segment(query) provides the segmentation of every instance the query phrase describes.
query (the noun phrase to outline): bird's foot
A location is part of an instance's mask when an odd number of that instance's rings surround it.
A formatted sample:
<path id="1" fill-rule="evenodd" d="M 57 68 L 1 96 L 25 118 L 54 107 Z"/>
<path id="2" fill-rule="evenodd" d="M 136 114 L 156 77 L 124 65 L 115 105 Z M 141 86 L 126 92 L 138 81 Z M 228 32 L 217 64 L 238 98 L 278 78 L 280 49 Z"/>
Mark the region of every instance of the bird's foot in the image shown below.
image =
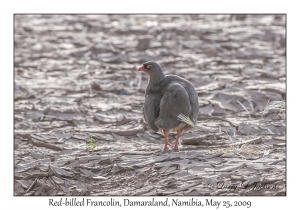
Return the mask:
<path id="1" fill-rule="evenodd" d="M 168 146 L 172 145 L 168 142 L 166 142 L 164 146 L 164 150 L 167 150 L 168 148 Z"/>
<path id="2" fill-rule="evenodd" d="M 175 152 L 179 152 L 179 150 L 178 145 L 173 148 L 173 149 Z"/>
<path id="3" fill-rule="evenodd" d="M 178 142 L 176 145 L 176 141 L 172 141 L 174 142 L 171 142 L 171 144 L 173 148 L 174 151 L 178 152 L 179 151 L 178 144 Z M 170 145 L 170 144 L 169 143 L 169 145 Z"/>

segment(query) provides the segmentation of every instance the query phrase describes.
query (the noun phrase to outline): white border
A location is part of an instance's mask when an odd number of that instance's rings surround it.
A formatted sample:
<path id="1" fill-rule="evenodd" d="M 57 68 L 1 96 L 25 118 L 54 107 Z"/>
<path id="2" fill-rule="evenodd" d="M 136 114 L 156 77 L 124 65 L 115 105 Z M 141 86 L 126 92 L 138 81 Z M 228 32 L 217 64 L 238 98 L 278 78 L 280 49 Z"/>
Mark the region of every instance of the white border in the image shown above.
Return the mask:
<path id="1" fill-rule="evenodd" d="M 108 1 L 71 1 L 53 0 L 49 1 L 27 0 L 1 2 L 1 19 L 0 46 L 1 60 L 0 64 L 1 80 L 0 84 L 1 108 L 0 107 L 1 115 L 1 154 L 1 180 L 1 206 L 5 207 L 39 209 L 49 208 L 48 203 L 50 197 L 14 197 L 13 194 L 13 91 L 13 14 L 16 13 L 113 13 L 287 13 L 287 62 L 287 70 L 288 93 L 287 103 L 288 117 L 287 129 L 288 133 L 287 138 L 288 151 L 287 158 L 288 162 L 287 193 L 287 197 L 213 197 L 214 199 L 222 201 L 229 200 L 233 202 L 235 200 L 252 200 L 252 207 L 249 209 L 280 209 L 288 206 L 295 207 L 299 205 L 298 193 L 300 189 L 298 177 L 299 171 L 299 157 L 295 155 L 300 153 L 298 147 L 297 149 L 299 124 L 298 116 L 299 110 L 298 98 L 299 78 L 300 67 L 299 62 L 299 53 L 300 49 L 299 41 L 300 37 L 299 30 L 299 13 L 297 7 L 296 1 L 276 1 L 272 0 L 264 1 L 259 0 L 243 1 L 239 0 L 227 1 L 223 0 L 217 1 L 193 1 L 189 0 L 181 1 L 164 1 L 152 0 L 140 1 L 124 0 L 116 1 L 112 0 Z M 147 197 L 134 197 L 135 200 L 145 200 Z M 139 209 L 142 207 L 128 207 L 128 209 Z M 125 197 L 115 197 L 121 200 Z M 206 199 L 206 196 L 200 199 Z M 98 209 L 103 207 L 95 207 Z"/>

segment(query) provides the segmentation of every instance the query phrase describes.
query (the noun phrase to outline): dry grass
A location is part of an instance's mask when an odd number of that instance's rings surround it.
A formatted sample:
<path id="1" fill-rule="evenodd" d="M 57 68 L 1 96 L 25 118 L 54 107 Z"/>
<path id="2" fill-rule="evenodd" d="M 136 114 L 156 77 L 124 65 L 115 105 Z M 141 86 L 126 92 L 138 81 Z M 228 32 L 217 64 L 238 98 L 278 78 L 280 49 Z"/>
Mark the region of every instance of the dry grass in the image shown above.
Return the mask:
<path id="1" fill-rule="evenodd" d="M 256 140 L 260 139 L 261 135 L 250 136 L 253 138 L 251 139 L 246 140 L 247 136 L 237 136 L 235 132 L 232 136 L 227 133 L 228 132 L 223 132 L 227 135 L 228 139 L 232 142 L 227 146 L 229 147 L 223 148 L 215 149 L 208 152 L 210 154 L 216 154 L 223 153 L 222 157 L 223 156 L 230 156 L 237 155 L 245 159 L 251 159 L 256 158 L 263 157 L 269 154 L 269 153 L 271 146 L 266 144 L 255 144 Z M 285 111 L 286 107 L 286 102 L 284 101 L 274 101 L 270 103 L 268 102 L 265 108 L 261 113 L 262 119 L 268 114 L 273 112 L 278 113 L 278 115 Z"/>
<path id="2" fill-rule="evenodd" d="M 230 136 L 227 134 L 232 143 L 229 144 L 228 147 L 215 149 L 208 152 L 208 154 L 218 154 L 222 153 L 223 155 L 221 156 L 234 156 L 236 155 L 244 159 L 254 159 L 258 158 L 263 157 L 269 154 L 270 145 L 262 144 L 258 144 L 254 143 L 261 137 L 258 136 L 249 140 L 245 140 L 241 142 L 241 140 L 242 139 L 234 139 Z M 245 137 L 242 138 L 245 139 Z M 242 142 L 244 142 L 246 143 L 242 143 Z"/>
<path id="3" fill-rule="evenodd" d="M 271 112 L 275 112 L 277 113 L 278 111 L 278 117 L 286 108 L 286 101 L 274 101 L 269 104 L 267 104 L 267 105 L 262 113 L 262 117 L 263 117 L 267 114 Z"/>

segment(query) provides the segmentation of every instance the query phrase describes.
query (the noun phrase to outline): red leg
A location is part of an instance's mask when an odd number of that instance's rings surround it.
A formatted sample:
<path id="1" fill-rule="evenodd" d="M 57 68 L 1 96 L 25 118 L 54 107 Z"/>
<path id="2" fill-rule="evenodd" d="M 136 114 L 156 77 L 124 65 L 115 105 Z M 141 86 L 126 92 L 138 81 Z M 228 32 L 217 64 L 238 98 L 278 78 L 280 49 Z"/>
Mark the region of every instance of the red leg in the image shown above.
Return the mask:
<path id="1" fill-rule="evenodd" d="M 179 151 L 178 146 L 180 135 L 182 131 L 183 130 L 177 130 L 177 134 L 176 139 L 174 143 L 175 144 L 174 149 L 174 151 L 178 152 Z"/>
<path id="2" fill-rule="evenodd" d="M 167 130 L 162 131 L 164 132 L 165 140 L 164 150 L 167 150 L 168 149 L 168 145 L 170 145 L 170 143 L 168 141 L 168 135 L 169 131 Z"/>

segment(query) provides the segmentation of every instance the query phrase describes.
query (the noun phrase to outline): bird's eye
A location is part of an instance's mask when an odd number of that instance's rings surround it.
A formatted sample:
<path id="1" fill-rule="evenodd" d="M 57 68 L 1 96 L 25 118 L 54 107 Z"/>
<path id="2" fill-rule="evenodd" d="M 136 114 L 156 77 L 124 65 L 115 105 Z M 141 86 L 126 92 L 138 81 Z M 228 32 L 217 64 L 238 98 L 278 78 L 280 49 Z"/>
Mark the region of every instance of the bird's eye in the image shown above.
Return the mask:
<path id="1" fill-rule="evenodd" d="M 153 67 L 151 66 L 153 65 L 149 64 L 147 65 L 147 69 L 149 69 Z"/>

